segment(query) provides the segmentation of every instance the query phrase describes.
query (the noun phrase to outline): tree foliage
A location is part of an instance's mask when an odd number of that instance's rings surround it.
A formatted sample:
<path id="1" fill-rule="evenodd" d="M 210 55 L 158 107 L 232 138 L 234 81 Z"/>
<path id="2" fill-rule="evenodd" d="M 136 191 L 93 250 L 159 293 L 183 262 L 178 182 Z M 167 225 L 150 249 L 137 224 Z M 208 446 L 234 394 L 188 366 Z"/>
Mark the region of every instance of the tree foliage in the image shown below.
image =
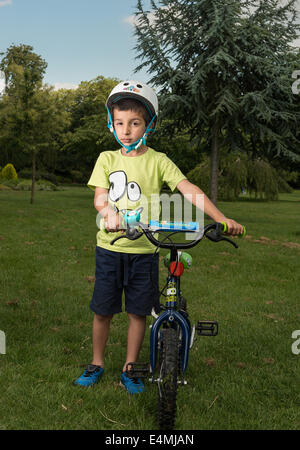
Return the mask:
<path id="1" fill-rule="evenodd" d="M 34 53 L 32 46 L 21 45 L 9 47 L 0 64 L 0 68 L 5 75 L 5 91 L 1 101 L 0 116 L 1 131 L 0 138 L 0 143 L 5 146 L 8 140 L 12 137 L 15 148 L 31 155 L 32 175 L 31 204 L 34 200 L 36 164 L 36 155 L 41 151 L 55 145 L 55 136 L 63 126 L 65 117 L 56 98 L 52 88 L 41 84 L 47 64 L 40 56 Z"/>
<path id="2" fill-rule="evenodd" d="M 117 79 L 110 79 L 99 76 L 91 81 L 82 82 L 77 89 L 70 94 L 72 98 L 69 104 L 69 110 L 71 118 L 71 122 L 68 135 L 59 158 L 57 170 L 64 174 L 63 167 L 72 168 L 73 171 L 81 172 L 83 177 L 87 178 L 91 168 L 102 149 L 112 149 L 117 148 L 115 140 L 107 128 L 107 111 L 105 106 L 106 100 L 110 92 L 117 83 Z"/>
<path id="3" fill-rule="evenodd" d="M 291 92 L 291 67 L 288 60 L 292 40 L 296 38 L 300 27 L 295 24 L 295 0 L 290 0 L 283 6 L 279 0 L 252 0 L 248 1 L 228 0 L 151 0 L 151 14 L 144 8 L 142 0 L 138 0 L 136 14 L 137 57 L 140 61 L 137 71 L 147 67 L 151 83 L 160 90 L 162 108 L 167 117 L 174 117 L 174 126 L 180 129 L 188 128 L 191 136 L 209 142 L 211 159 L 210 194 L 213 201 L 217 201 L 217 191 L 219 148 L 230 144 L 230 149 L 245 150 L 245 142 L 250 143 L 252 154 L 262 153 L 283 154 L 296 157 L 299 146 L 296 129 L 300 113 Z"/>
<path id="4" fill-rule="evenodd" d="M 33 52 L 33 46 L 21 44 L 19 45 L 12 45 L 7 49 L 6 53 L 0 53 L 1 58 L 0 69 L 4 74 L 5 80 L 5 92 L 11 96 L 21 95 L 21 99 L 25 103 L 30 100 L 30 98 L 37 88 L 41 86 L 43 77 L 47 67 L 46 61 L 40 56 Z"/>
<path id="5" fill-rule="evenodd" d="M 296 157 L 300 155 L 299 130 L 300 95 L 292 94 L 292 72 L 299 69 L 300 53 L 292 52 L 289 44 L 295 36 L 296 29 L 293 16 L 294 1 L 287 2 L 285 6 L 274 0 L 256 1 L 176 0 L 152 1 L 152 12 L 144 11 L 142 1 L 137 2 L 137 51 L 141 63 L 138 69 L 147 66 L 151 80 L 159 94 L 160 120 L 156 133 L 149 137 L 148 144 L 157 150 L 166 153 L 190 179 L 211 195 L 213 186 L 216 198 L 229 199 L 237 198 L 243 188 L 253 195 L 274 200 L 281 189 L 288 189 L 284 179 L 297 188 L 300 184 L 300 163 Z M 29 45 L 10 46 L 1 56 L 0 69 L 5 73 L 6 89 L 0 100 L 0 164 L 14 163 L 20 178 L 32 178 L 32 202 L 36 180 L 42 177 L 54 182 L 58 179 L 86 184 L 100 151 L 117 149 L 119 146 L 107 128 L 107 113 L 105 105 L 108 94 L 119 80 L 100 77 L 80 83 L 77 89 L 56 91 L 42 82 L 47 64 Z M 28 189 L 28 179 L 24 185 Z"/>
<path id="6" fill-rule="evenodd" d="M 232 152 L 229 154 L 225 152 L 221 152 L 220 158 L 219 171 L 218 195 L 220 199 L 228 201 L 237 200 L 241 193 L 246 193 L 257 198 L 268 200 L 277 200 L 280 192 L 291 192 L 292 190 L 286 180 L 288 177 L 286 173 L 277 171 L 272 166 L 268 160 L 259 156 L 254 157 L 252 154 L 248 155 L 246 153 Z M 202 188 L 207 193 L 209 189 L 209 185 L 210 159 L 205 155 L 200 163 L 187 174 L 190 181 Z"/>
<path id="7" fill-rule="evenodd" d="M 1 171 L 0 173 L 0 177 L 6 180 L 14 180 L 18 178 L 18 176 L 13 164 L 8 163 Z"/>

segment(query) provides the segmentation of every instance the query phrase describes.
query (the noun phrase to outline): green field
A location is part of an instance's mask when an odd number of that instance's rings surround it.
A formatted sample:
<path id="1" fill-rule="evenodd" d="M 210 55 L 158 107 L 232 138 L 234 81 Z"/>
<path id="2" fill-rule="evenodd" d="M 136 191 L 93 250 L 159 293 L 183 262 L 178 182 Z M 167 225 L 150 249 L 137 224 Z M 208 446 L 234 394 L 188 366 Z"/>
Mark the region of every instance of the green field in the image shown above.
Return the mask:
<path id="1" fill-rule="evenodd" d="M 89 304 L 93 288 L 96 215 L 93 205 L 93 194 L 86 188 L 67 188 L 56 192 L 38 191 L 34 206 L 29 203 L 29 191 L 0 191 L 0 329 L 6 334 L 6 354 L 0 354 L 0 430 L 85 430 L 89 429 L 116 430 L 157 430 L 156 417 L 157 387 L 147 382 L 145 394 L 131 398 L 118 384 L 126 352 L 127 317 L 125 313 L 114 317 L 107 349 L 105 373 L 98 386 L 86 389 L 73 386 L 72 382 L 91 359 L 91 333 L 92 315 Z M 300 356 L 292 353 L 292 331 L 300 329 L 299 287 L 300 249 L 300 192 L 281 195 L 278 202 L 255 201 L 245 198 L 233 203 L 219 203 L 219 208 L 227 215 L 246 225 L 248 236 L 239 242 L 238 250 L 225 243 L 216 244 L 206 240 L 190 251 L 194 260 L 193 268 L 183 274 L 182 289 L 187 300 L 191 322 L 210 319 L 219 321 L 219 335 L 214 338 L 199 337 L 192 348 L 186 378 L 189 384 L 179 388 L 176 429 L 181 430 L 280 430 L 300 430 L 300 402 L 299 379 Z M 149 353 L 149 327 L 139 360 L 147 360 Z M 166 270 L 161 267 L 161 286 L 165 281 Z"/>

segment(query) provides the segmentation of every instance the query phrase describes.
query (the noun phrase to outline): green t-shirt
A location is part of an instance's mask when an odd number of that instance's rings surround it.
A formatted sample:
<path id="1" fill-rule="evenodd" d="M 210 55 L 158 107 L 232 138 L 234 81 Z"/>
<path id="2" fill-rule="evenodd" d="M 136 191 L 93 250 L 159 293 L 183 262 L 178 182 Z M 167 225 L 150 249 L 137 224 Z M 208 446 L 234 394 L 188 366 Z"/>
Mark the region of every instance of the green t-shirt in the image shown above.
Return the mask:
<path id="1" fill-rule="evenodd" d="M 148 223 L 149 219 L 158 219 L 159 213 L 159 195 L 164 182 L 168 185 L 173 192 L 179 182 L 186 178 L 175 164 L 163 153 L 148 148 L 146 152 L 139 156 L 131 157 L 123 155 L 121 150 L 102 152 L 97 160 L 89 181 L 88 185 L 93 191 L 97 187 L 108 189 L 109 196 L 108 200 L 111 206 L 116 205 L 120 211 L 124 212 L 135 209 L 139 207 L 144 207 L 141 216 L 141 222 Z M 110 241 L 121 233 L 108 233 L 100 228 L 97 234 L 97 245 L 112 251 L 143 254 L 152 253 L 156 248 L 143 236 L 135 241 L 131 241 L 125 238 L 118 240 L 114 245 L 110 245 Z"/>

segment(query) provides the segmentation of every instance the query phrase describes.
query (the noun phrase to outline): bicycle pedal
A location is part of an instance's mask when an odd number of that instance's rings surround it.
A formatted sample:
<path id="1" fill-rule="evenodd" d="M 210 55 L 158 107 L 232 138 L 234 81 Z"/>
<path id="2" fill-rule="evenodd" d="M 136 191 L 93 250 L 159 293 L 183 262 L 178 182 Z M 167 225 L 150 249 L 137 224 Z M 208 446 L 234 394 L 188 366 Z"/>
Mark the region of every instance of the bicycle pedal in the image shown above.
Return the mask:
<path id="1" fill-rule="evenodd" d="M 134 363 L 128 363 L 126 366 L 126 375 L 130 378 L 143 378 L 147 377 L 150 371 L 150 368 L 149 363 L 145 363 L 141 362 L 141 363 L 136 362 Z"/>
<path id="2" fill-rule="evenodd" d="M 198 321 L 197 326 L 194 328 L 197 330 L 197 334 L 201 336 L 216 336 L 218 333 L 218 322 L 214 321 Z"/>

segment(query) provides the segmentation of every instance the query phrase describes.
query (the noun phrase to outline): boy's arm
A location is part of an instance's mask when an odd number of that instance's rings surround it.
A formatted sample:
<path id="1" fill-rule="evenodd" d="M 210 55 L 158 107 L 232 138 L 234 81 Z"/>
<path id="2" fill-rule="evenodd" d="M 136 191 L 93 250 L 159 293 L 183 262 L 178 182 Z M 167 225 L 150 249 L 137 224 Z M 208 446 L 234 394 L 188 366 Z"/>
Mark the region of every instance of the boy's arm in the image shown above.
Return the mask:
<path id="1" fill-rule="evenodd" d="M 97 186 L 95 189 L 94 201 L 94 205 L 96 209 L 101 215 L 104 219 L 105 223 L 105 227 L 107 231 L 119 231 L 122 227 L 122 219 L 120 215 L 115 211 L 111 207 L 108 202 L 108 189 L 102 188 Z"/>
<path id="2" fill-rule="evenodd" d="M 197 208 L 203 208 L 203 199 L 204 201 L 204 212 L 216 222 L 225 222 L 227 226 L 227 233 L 234 235 L 243 234 L 243 226 L 231 219 L 226 218 L 222 212 L 217 209 L 217 208 L 204 193 L 199 187 L 193 184 L 186 179 L 178 183 L 177 188 L 181 193 L 185 197 L 194 204 Z"/>

